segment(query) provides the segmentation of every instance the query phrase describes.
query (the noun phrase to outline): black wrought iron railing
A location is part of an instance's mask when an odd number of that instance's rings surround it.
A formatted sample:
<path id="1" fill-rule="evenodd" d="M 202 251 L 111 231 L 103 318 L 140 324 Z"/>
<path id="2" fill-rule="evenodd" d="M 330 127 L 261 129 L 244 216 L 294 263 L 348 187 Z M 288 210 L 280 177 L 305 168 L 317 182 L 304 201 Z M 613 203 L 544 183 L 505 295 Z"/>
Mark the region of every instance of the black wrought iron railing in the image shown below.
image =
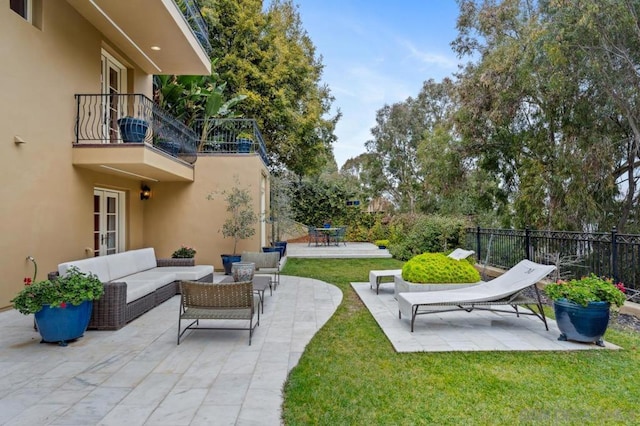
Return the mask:
<path id="1" fill-rule="evenodd" d="M 174 0 L 174 1 L 182 13 L 193 32 L 196 37 L 208 56 L 211 56 L 213 50 L 209 40 L 209 29 L 201 13 L 198 3 L 194 0 Z"/>
<path id="2" fill-rule="evenodd" d="M 210 119 L 208 120 L 197 120 L 192 127 L 195 131 L 198 142 L 198 151 L 204 153 L 255 153 L 259 155 L 263 161 L 265 165 L 269 165 L 269 161 L 266 150 L 265 143 L 257 124 L 254 119 Z"/>
<path id="3" fill-rule="evenodd" d="M 77 144 L 102 144 L 145 143 L 174 157 L 179 158 L 189 163 L 194 163 L 197 158 L 196 149 L 197 149 L 195 133 L 189 128 L 162 109 L 149 98 L 141 94 L 76 94 L 76 120 L 75 131 Z"/>
<path id="4" fill-rule="evenodd" d="M 611 277 L 616 281 L 621 281 L 628 288 L 636 291 L 640 290 L 640 235 L 632 234 L 620 234 L 614 228 L 611 232 L 599 233 L 539 230 L 486 229 L 478 228 L 468 228 L 466 232 L 467 248 L 475 250 L 479 262 L 487 265 L 508 269 L 524 258 L 537 262 L 559 264 L 564 278 L 581 277 L 592 272 L 598 275 Z"/>

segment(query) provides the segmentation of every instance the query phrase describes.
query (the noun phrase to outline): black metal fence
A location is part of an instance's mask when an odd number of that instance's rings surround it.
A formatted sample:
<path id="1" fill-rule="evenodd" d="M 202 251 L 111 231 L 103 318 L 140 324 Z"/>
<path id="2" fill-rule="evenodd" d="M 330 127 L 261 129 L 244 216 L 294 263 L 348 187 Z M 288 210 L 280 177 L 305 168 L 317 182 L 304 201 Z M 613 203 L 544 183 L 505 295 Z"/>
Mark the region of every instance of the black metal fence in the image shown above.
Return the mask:
<path id="1" fill-rule="evenodd" d="M 640 235 L 632 234 L 620 234 L 615 229 L 607 233 L 597 233 L 541 230 L 486 229 L 478 228 L 467 228 L 467 248 L 475 250 L 479 263 L 506 269 L 510 268 L 524 258 L 541 263 L 560 265 L 560 273 L 567 278 L 583 276 L 592 272 L 598 275 L 611 277 L 617 282 L 623 282 L 626 287 L 635 290 L 640 290 Z"/>
<path id="2" fill-rule="evenodd" d="M 201 13 L 200 8 L 196 0 L 174 0 L 175 3 L 181 11 L 184 17 L 201 45 L 208 55 L 211 56 L 213 50 L 209 40 L 209 29 Z"/>
<path id="3" fill-rule="evenodd" d="M 96 144 L 101 143 L 145 143 L 172 156 L 191 163 L 196 161 L 198 152 L 216 154 L 239 153 L 251 153 L 259 155 L 266 166 L 270 165 L 264 140 L 255 119 L 223 119 L 197 120 L 192 127 L 188 127 L 161 108 L 150 99 L 142 94 L 76 94 L 76 122 L 75 131 L 77 144 L 84 143 Z"/>
<path id="4" fill-rule="evenodd" d="M 76 94 L 76 143 L 146 143 L 161 151 L 193 164 L 197 158 L 196 151 L 197 147 L 195 132 L 162 109 L 149 98 L 141 94 Z"/>
<path id="5" fill-rule="evenodd" d="M 213 118 L 208 120 L 198 120 L 193 124 L 193 128 L 199 141 L 199 146 L 198 151 L 205 153 L 257 153 L 262 159 L 265 165 L 269 165 L 265 142 L 259 129 L 257 123 L 254 119 L 217 119 Z"/>

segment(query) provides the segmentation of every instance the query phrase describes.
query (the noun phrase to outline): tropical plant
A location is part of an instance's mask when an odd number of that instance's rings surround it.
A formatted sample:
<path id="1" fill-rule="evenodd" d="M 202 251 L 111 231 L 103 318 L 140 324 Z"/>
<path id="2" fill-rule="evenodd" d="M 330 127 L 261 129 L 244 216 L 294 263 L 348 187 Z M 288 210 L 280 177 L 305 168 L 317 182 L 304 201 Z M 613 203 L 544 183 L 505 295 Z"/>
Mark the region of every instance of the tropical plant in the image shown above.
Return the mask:
<path id="1" fill-rule="evenodd" d="M 201 151 L 207 140 L 211 128 L 216 125 L 215 118 L 233 118 L 241 116 L 232 110 L 238 103 L 245 99 L 246 95 L 238 95 L 229 99 L 225 99 L 226 82 L 222 81 L 219 75 L 215 70 L 219 59 L 215 58 L 211 61 L 212 74 L 207 76 L 169 75 L 154 75 L 154 99 L 160 106 L 189 127 L 194 128 L 200 133 L 198 151 Z"/>
<path id="2" fill-rule="evenodd" d="M 65 275 L 61 276 L 54 280 L 46 280 L 32 283 L 30 279 L 25 279 L 25 286 L 11 302 L 16 310 L 24 314 L 33 314 L 38 312 L 45 306 L 65 308 L 68 304 L 79 305 L 83 302 L 89 300 L 95 300 L 101 297 L 104 291 L 104 285 L 95 274 L 81 272 L 77 267 L 71 266 Z"/>
<path id="3" fill-rule="evenodd" d="M 564 299 L 586 307 L 590 302 L 607 302 L 613 305 L 622 306 L 626 299 L 624 292 L 624 285 L 620 283 L 615 284 L 611 278 L 601 278 L 592 273 L 588 276 L 568 281 L 559 280 L 546 286 L 544 290 L 547 295 L 553 300 Z"/>
<path id="4" fill-rule="evenodd" d="M 255 234 L 256 230 L 254 226 L 257 222 L 258 218 L 254 210 L 253 200 L 248 187 L 240 187 L 239 178 L 235 177 L 235 185 L 230 190 L 226 190 L 219 192 L 213 192 L 208 195 L 206 199 L 213 200 L 219 195 L 223 196 L 227 206 L 226 210 L 229 214 L 220 231 L 222 232 L 224 238 L 230 237 L 234 240 L 233 249 L 233 255 L 236 255 L 238 241 L 249 238 Z"/>

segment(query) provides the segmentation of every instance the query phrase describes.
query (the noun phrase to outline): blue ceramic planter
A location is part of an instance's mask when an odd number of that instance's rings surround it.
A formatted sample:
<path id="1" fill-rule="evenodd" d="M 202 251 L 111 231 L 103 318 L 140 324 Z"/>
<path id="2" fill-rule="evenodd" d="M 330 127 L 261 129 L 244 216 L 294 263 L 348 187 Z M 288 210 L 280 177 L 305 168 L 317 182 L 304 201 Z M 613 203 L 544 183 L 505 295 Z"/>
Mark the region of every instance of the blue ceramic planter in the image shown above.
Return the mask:
<path id="1" fill-rule="evenodd" d="M 128 117 L 119 118 L 117 122 L 120 128 L 121 136 L 124 142 L 129 142 L 140 143 L 144 141 L 148 128 L 148 123 L 144 120 L 132 117 Z"/>
<path id="2" fill-rule="evenodd" d="M 232 263 L 237 262 L 241 262 L 241 255 L 223 254 L 222 253 L 221 257 L 225 273 L 225 275 L 231 275 L 232 265 Z"/>
<path id="3" fill-rule="evenodd" d="M 68 341 L 82 337 L 88 325 L 91 316 L 93 301 L 86 301 L 77 306 L 69 304 L 64 308 L 58 307 L 51 308 L 49 305 L 44 305 L 42 309 L 35 314 L 35 319 L 38 330 L 42 338 L 42 342 L 57 342 L 62 346 L 66 346 Z"/>
<path id="4" fill-rule="evenodd" d="M 238 152 L 241 153 L 250 153 L 253 142 L 252 140 L 243 138 L 240 138 L 237 140 L 238 144 Z"/>
<path id="5" fill-rule="evenodd" d="M 610 304 L 607 302 L 590 302 L 587 307 L 575 303 L 564 299 L 554 301 L 554 309 L 556 317 L 556 321 L 561 333 L 559 340 L 571 340 L 581 342 L 593 342 L 600 346 L 604 346 L 602 338 L 608 326 L 610 310 Z"/>

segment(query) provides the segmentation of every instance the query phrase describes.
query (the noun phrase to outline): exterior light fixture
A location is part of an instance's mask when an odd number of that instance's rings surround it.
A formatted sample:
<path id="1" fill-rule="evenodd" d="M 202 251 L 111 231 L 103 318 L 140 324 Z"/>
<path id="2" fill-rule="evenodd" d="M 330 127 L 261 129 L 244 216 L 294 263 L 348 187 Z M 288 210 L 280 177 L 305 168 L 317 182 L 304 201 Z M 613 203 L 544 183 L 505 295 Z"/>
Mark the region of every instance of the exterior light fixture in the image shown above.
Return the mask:
<path id="1" fill-rule="evenodd" d="M 151 189 L 146 184 L 142 184 L 141 188 L 140 197 L 141 200 L 146 200 L 150 198 L 151 194 Z"/>

